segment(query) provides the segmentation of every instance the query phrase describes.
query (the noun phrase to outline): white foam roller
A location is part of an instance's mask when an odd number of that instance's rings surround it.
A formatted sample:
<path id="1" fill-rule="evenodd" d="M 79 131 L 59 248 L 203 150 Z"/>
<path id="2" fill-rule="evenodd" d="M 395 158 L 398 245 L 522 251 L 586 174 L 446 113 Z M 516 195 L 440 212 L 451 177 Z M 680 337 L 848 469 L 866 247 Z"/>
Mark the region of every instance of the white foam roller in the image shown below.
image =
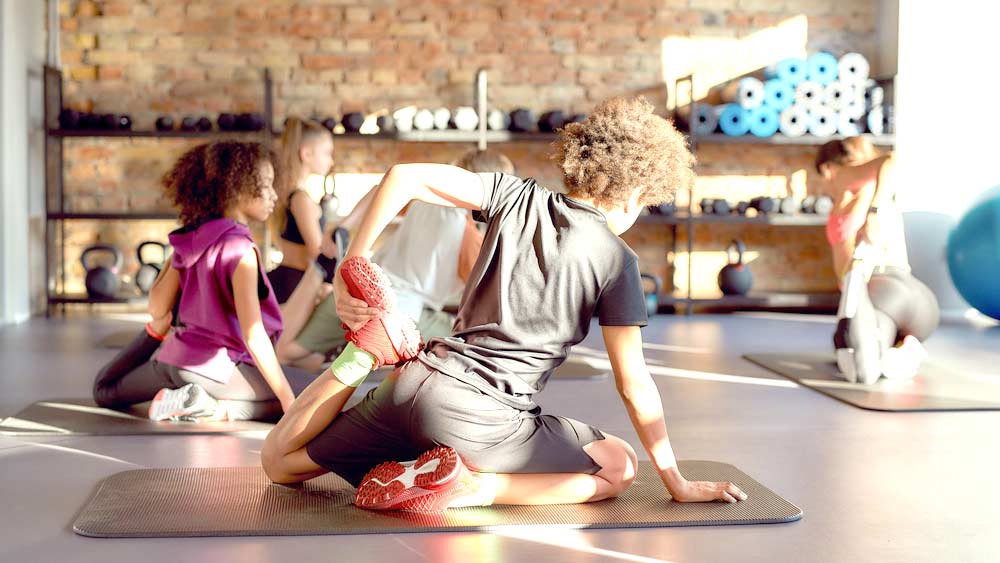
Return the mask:
<path id="1" fill-rule="evenodd" d="M 432 111 L 425 109 L 421 109 L 416 112 L 413 118 L 413 127 L 418 130 L 423 131 L 435 129 L 435 119 L 434 114 Z"/>
<path id="2" fill-rule="evenodd" d="M 872 82 L 866 89 L 864 93 L 864 97 L 866 109 L 870 110 L 873 108 L 882 106 L 885 101 L 885 92 L 883 88 Z"/>
<path id="3" fill-rule="evenodd" d="M 839 59 L 838 66 L 838 80 L 850 83 L 861 83 L 865 81 L 869 78 L 870 65 L 867 59 L 859 53 L 851 52 L 844 55 Z"/>
<path id="4" fill-rule="evenodd" d="M 847 114 L 853 119 L 862 118 L 868 109 L 865 100 L 865 89 L 859 85 L 853 88 L 851 96 L 843 106 L 840 111 Z"/>
<path id="5" fill-rule="evenodd" d="M 853 117 L 845 113 L 840 113 L 838 116 L 837 130 L 838 134 L 846 137 L 850 137 L 859 135 L 863 133 L 866 125 L 864 116 Z"/>
<path id="6" fill-rule="evenodd" d="M 456 109 L 453 115 L 453 120 L 456 128 L 465 131 L 471 131 L 476 129 L 479 124 L 479 119 L 476 111 L 473 107 L 464 106 Z"/>
<path id="7" fill-rule="evenodd" d="M 732 82 L 726 85 L 722 91 L 722 99 L 727 102 L 735 103 L 746 109 L 751 109 L 760 106 L 764 100 L 764 83 L 757 79 L 752 77 L 746 77 L 736 81 Z"/>
<path id="8" fill-rule="evenodd" d="M 830 107 L 836 111 L 840 111 L 856 100 L 858 95 L 856 88 L 851 84 L 839 81 L 834 81 L 825 87 L 823 95 L 823 104 Z"/>
<path id="9" fill-rule="evenodd" d="M 487 115 L 487 127 L 491 130 L 503 130 L 507 129 L 507 116 L 503 111 L 496 109 L 491 109 Z"/>
<path id="10" fill-rule="evenodd" d="M 794 105 L 781 112 L 780 116 L 779 131 L 787 137 L 799 137 L 808 132 L 809 122 L 809 112 L 804 106 Z"/>
<path id="11" fill-rule="evenodd" d="M 824 88 L 819 83 L 811 81 L 803 81 L 796 86 L 795 97 L 795 104 L 802 106 L 808 109 L 819 106 L 823 103 Z"/>
<path id="12" fill-rule="evenodd" d="M 451 111 L 447 108 L 442 107 L 434 110 L 433 112 L 434 124 L 434 128 L 439 129 L 448 129 L 451 119 Z"/>
<path id="13" fill-rule="evenodd" d="M 393 114 L 394 123 L 396 130 L 405 132 L 413 130 L 413 122 L 417 109 L 411 106 L 397 109 Z"/>
<path id="14" fill-rule="evenodd" d="M 886 133 L 885 113 L 881 107 L 876 107 L 868 113 L 867 117 L 868 131 L 875 135 L 882 135 Z"/>
<path id="15" fill-rule="evenodd" d="M 827 106 L 819 106 L 809 110 L 809 124 L 808 129 L 811 134 L 818 137 L 828 137 L 837 134 L 838 130 L 838 119 L 837 112 Z"/>

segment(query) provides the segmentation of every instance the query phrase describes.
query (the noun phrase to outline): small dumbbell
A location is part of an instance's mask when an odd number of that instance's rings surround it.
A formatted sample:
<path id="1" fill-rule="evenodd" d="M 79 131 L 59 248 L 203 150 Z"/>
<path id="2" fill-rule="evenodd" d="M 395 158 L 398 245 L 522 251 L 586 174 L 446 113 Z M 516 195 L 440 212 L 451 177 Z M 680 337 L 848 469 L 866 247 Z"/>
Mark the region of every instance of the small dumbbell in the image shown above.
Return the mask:
<path id="1" fill-rule="evenodd" d="M 509 129 L 513 132 L 529 132 L 533 130 L 535 123 L 534 116 L 530 109 L 520 108 L 511 112 Z"/>
<path id="2" fill-rule="evenodd" d="M 538 122 L 538 128 L 540 132 L 552 133 L 564 126 L 567 121 L 567 116 L 562 110 L 554 110 L 543 113 Z"/>
<path id="3" fill-rule="evenodd" d="M 349 112 L 343 116 L 341 122 L 346 132 L 351 133 L 358 133 L 364 124 L 365 116 L 362 112 Z"/>
<path id="4" fill-rule="evenodd" d="M 155 124 L 156 130 L 161 132 L 170 131 L 174 130 L 175 124 L 173 118 L 170 116 L 161 116 L 157 118 Z"/>

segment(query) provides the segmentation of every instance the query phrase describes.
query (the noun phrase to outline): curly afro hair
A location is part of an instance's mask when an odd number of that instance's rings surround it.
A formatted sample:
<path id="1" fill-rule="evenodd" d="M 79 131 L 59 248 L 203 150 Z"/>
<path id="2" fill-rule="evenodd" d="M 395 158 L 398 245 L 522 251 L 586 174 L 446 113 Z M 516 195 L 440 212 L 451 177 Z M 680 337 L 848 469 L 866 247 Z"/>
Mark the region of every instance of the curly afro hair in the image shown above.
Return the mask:
<path id="1" fill-rule="evenodd" d="M 688 188 L 694 179 L 694 158 L 683 135 L 668 121 L 653 113 L 654 107 L 643 98 L 632 99 L 612 98 L 601 103 L 584 122 L 567 124 L 560 132 L 560 138 L 554 145 L 556 152 L 553 157 L 561 166 L 569 193 L 592 198 L 603 206 L 614 207 L 623 204 L 637 187 L 641 189 L 640 204 L 655 205 L 672 201 L 677 190 Z"/>
<path id="2" fill-rule="evenodd" d="M 274 164 L 275 158 L 264 145 L 254 142 L 243 142 L 225 141 L 198 145 L 184 153 L 162 179 L 166 193 L 179 208 L 180 220 L 185 226 L 198 225 L 210 220 L 220 218 L 243 197 L 255 197 L 262 194 L 263 186 L 261 167 L 265 162 Z"/>

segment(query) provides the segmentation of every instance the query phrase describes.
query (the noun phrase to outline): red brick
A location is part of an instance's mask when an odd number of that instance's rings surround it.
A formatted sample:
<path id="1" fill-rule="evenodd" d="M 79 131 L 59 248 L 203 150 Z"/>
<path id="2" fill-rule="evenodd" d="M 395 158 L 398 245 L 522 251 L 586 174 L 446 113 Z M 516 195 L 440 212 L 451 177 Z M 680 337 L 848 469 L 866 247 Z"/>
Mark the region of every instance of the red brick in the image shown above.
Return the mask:
<path id="1" fill-rule="evenodd" d="M 101 66 L 98 70 L 98 76 L 100 80 L 121 80 L 124 76 L 124 71 L 121 67 L 111 66 Z"/>
<path id="2" fill-rule="evenodd" d="M 302 64 L 304 68 L 311 69 L 321 69 L 348 68 L 355 57 L 336 55 L 316 55 L 308 54 L 302 56 Z"/>

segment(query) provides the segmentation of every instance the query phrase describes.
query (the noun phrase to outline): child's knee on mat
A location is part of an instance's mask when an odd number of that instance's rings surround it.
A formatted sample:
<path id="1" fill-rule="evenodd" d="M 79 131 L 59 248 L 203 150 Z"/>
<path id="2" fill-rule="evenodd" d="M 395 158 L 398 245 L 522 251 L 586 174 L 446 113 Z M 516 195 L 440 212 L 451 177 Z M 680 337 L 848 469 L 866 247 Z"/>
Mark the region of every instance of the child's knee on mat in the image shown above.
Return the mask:
<path id="1" fill-rule="evenodd" d="M 632 483 L 636 477 L 637 467 L 637 456 L 634 450 L 627 442 L 613 435 L 606 434 L 605 439 L 592 442 L 583 448 L 586 452 L 602 469 L 595 475 L 608 482 L 608 488 L 599 495 L 601 499 L 614 497 L 624 492 Z"/>

